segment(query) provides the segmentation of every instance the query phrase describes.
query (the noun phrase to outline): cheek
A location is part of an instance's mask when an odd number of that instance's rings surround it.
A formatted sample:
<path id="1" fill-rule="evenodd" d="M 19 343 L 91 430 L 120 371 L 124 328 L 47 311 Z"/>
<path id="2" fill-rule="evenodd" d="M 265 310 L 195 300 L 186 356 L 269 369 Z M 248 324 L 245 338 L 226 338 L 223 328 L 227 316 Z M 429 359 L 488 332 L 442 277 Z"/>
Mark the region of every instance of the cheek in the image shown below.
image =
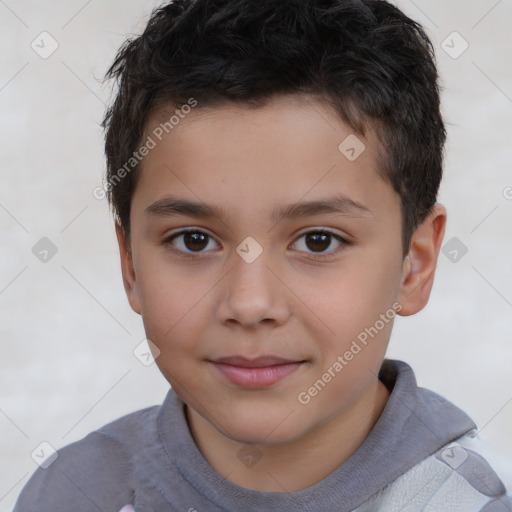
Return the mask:
<path id="1" fill-rule="evenodd" d="M 207 318 L 205 308 L 208 292 L 214 286 L 215 282 L 211 275 L 205 275 L 203 279 L 199 279 L 196 271 L 170 264 L 160 255 L 147 254 L 144 258 L 140 258 L 136 269 L 142 316 L 147 337 L 152 340 L 162 351 L 175 344 L 178 350 L 198 338 L 197 333 L 203 327 L 201 322 L 205 322 Z"/>
<path id="2" fill-rule="evenodd" d="M 142 308 L 145 314 L 155 317 L 177 317 L 189 310 L 204 286 L 191 270 L 172 262 L 170 256 L 166 254 L 164 249 L 158 246 L 154 247 L 145 242 L 140 242 L 141 249 L 134 263 L 138 286 L 138 290 Z"/>
<path id="3" fill-rule="evenodd" d="M 355 401 L 374 380 L 377 375 L 388 344 L 396 311 L 397 283 L 399 279 L 395 263 L 390 258 L 388 262 L 370 262 L 361 260 L 352 263 L 334 275 L 322 285 L 322 294 L 317 290 L 315 295 L 310 294 L 311 304 L 316 303 L 310 308 L 315 311 L 329 329 L 324 328 L 325 336 L 313 336 L 321 345 L 317 367 L 313 377 L 306 385 L 313 393 L 318 393 L 318 397 L 311 401 L 314 407 L 324 408 L 334 413 L 342 404 L 345 408 Z"/>
<path id="4" fill-rule="evenodd" d="M 181 275 L 175 270 L 171 273 L 159 272 L 154 266 L 150 273 L 146 272 L 142 295 L 142 317 L 146 336 L 155 344 L 159 351 L 155 361 L 164 377 L 184 400 L 194 404 L 194 396 L 200 396 L 201 390 L 197 377 L 199 369 L 197 358 L 200 353 L 201 334 L 207 329 L 208 316 L 211 308 L 205 296 L 209 289 L 192 278 Z"/>
<path id="5" fill-rule="evenodd" d="M 367 262 L 362 260 L 351 263 L 337 272 L 330 274 L 328 279 L 319 286 L 319 282 L 313 283 L 308 291 L 302 294 L 307 297 L 305 301 L 318 315 L 323 321 L 332 339 L 348 341 L 356 337 L 364 329 L 371 326 L 385 313 L 390 309 L 398 296 L 399 290 L 398 284 L 400 276 L 399 269 L 383 262 Z"/>
<path id="6" fill-rule="evenodd" d="M 323 317 L 323 321 L 329 326 L 329 333 L 324 336 L 315 336 L 319 347 L 316 367 L 301 389 L 302 396 L 309 400 L 308 410 L 314 415 L 327 418 L 352 405 L 362 396 L 377 376 L 387 348 L 396 311 L 393 307 L 392 293 L 393 287 L 388 284 L 386 292 L 376 297 L 374 289 L 370 289 L 370 284 L 363 279 L 356 284 L 350 280 L 329 290 L 329 300 L 324 300 L 318 310 Z M 384 292 L 384 285 L 378 289 Z"/>

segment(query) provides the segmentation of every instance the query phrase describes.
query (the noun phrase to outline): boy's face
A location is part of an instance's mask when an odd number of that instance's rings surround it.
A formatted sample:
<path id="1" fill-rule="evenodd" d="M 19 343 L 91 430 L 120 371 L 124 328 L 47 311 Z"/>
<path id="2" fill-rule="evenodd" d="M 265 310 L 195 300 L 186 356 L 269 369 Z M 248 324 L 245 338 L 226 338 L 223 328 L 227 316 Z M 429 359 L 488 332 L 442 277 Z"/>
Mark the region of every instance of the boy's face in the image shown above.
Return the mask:
<path id="1" fill-rule="evenodd" d="M 132 308 L 142 315 L 147 337 L 159 348 L 158 366 L 179 396 L 221 433 L 242 443 L 277 444 L 297 439 L 356 405 L 377 381 L 377 376 L 389 339 L 395 310 L 409 315 L 423 306 L 409 305 L 404 289 L 417 267 L 402 258 L 400 198 L 377 171 L 377 149 L 374 137 L 360 138 L 367 148 L 355 159 L 362 146 L 349 145 L 344 154 L 337 148 L 352 132 L 327 106 L 304 97 L 281 97 L 256 110 L 233 105 L 190 112 L 159 142 L 152 131 L 172 114 L 151 117 L 146 132 L 158 142 L 144 159 L 131 206 L 131 254 L 125 250 L 122 232 L 118 229 L 125 285 Z M 220 217 L 192 215 L 193 208 L 176 211 L 170 199 L 191 202 L 218 209 Z M 271 369 L 267 368 L 277 361 L 259 361 L 260 368 L 246 368 L 243 362 L 219 360 L 236 356 L 250 361 L 265 356 L 289 361 Z M 305 203 L 337 200 L 338 210 L 306 208 Z"/>

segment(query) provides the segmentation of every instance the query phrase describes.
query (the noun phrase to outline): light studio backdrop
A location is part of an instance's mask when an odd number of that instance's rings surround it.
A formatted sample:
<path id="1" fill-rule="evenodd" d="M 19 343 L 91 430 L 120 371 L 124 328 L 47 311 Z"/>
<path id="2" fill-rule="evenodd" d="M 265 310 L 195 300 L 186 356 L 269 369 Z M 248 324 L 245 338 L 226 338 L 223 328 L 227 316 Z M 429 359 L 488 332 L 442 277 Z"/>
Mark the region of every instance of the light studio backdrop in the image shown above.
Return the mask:
<path id="1" fill-rule="evenodd" d="M 58 1 L 0 0 L 0 41 L 2 52 L 0 75 L 0 313 L 0 511 L 9 511 L 21 489 L 44 455 L 127 413 L 162 401 L 169 386 L 154 364 L 148 364 L 141 319 L 129 307 L 123 289 L 113 223 L 100 188 L 105 167 L 100 124 L 111 90 L 100 82 L 125 36 L 140 32 L 156 2 L 144 0 L 88 0 Z M 425 26 L 434 43 L 443 84 L 443 110 L 448 130 L 446 166 L 439 201 L 448 208 L 447 228 L 430 303 L 416 316 L 396 319 L 388 356 L 411 363 L 420 384 L 443 395 L 466 411 L 480 427 L 481 435 L 512 461 L 512 66 L 512 3 L 508 0 L 448 1 L 402 0 L 397 5 Z"/>

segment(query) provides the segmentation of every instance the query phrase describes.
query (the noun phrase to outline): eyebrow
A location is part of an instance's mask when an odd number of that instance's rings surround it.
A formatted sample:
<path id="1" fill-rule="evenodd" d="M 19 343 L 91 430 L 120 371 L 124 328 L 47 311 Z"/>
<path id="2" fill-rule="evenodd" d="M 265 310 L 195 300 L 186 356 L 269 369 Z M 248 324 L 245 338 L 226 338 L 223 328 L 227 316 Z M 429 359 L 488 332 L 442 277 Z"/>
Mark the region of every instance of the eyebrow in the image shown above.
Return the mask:
<path id="1" fill-rule="evenodd" d="M 338 195 L 323 199 L 278 206 L 272 211 L 271 220 L 277 222 L 286 219 L 297 218 L 330 213 L 334 213 L 351 216 L 374 217 L 371 211 L 359 202 L 342 195 Z M 151 204 L 145 209 L 145 213 L 150 216 L 169 217 L 181 215 L 202 219 L 203 218 L 223 219 L 228 216 L 222 207 L 175 197 L 167 196 Z"/>

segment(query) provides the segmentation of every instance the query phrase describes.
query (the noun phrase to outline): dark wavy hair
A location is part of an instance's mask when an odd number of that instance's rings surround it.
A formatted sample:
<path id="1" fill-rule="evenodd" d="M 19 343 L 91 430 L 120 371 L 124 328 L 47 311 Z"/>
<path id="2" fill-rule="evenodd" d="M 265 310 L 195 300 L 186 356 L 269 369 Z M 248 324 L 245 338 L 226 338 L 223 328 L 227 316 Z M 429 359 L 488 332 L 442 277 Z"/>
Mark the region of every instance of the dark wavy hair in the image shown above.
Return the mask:
<path id="1" fill-rule="evenodd" d="M 128 238 L 131 199 L 137 182 L 138 166 L 135 162 L 132 172 L 119 173 L 141 144 L 149 115 L 163 106 L 184 104 L 192 98 L 201 106 L 215 107 L 235 101 L 256 108 L 273 96 L 305 93 L 326 101 L 357 134 L 364 135 L 369 128 L 375 131 L 381 146 L 380 172 L 391 184 L 401 198 L 403 250 L 406 256 L 414 229 L 426 218 L 435 203 L 442 175 L 443 151 L 446 133 L 440 111 L 439 85 L 433 46 L 421 26 L 388 2 L 380 0 L 174 0 L 154 10 L 142 35 L 125 40 L 106 75 L 105 79 L 116 79 L 117 94 L 104 115 L 107 196 L 113 212 Z"/>

